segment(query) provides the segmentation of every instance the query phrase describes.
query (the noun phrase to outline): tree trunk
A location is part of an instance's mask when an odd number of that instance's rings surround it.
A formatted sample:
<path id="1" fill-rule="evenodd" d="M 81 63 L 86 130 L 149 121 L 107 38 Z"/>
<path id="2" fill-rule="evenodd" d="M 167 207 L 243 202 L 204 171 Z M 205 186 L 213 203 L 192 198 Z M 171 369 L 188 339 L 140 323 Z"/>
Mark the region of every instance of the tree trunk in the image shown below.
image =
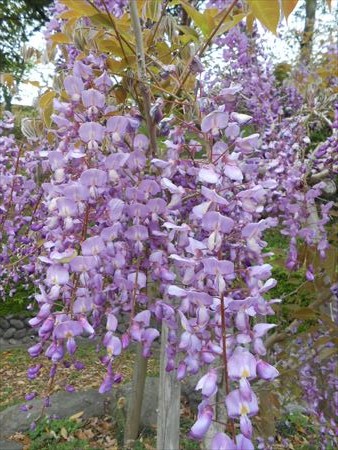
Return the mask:
<path id="1" fill-rule="evenodd" d="M 165 370 L 166 364 L 166 348 L 168 337 L 168 326 L 163 321 L 162 325 L 161 342 L 160 367 L 159 394 L 158 416 L 157 425 L 157 450 L 179 450 L 180 414 L 180 406 L 181 386 L 179 381 L 177 381 L 176 371 L 168 372 Z"/>
<path id="2" fill-rule="evenodd" d="M 13 96 L 8 89 L 4 86 L 2 86 L 3 95 L 5 103 L 5 110 L 11 112 L 12 110 L 12 100 Z"/>
<path id="3" fill-rule="evenodd" d="M 138 436 L 140 424 L 142 405 L 147 369 L 147 359 L 142 356 L 142 344 L 137 344 L 136 358 L 134 368 L 133 374 L 132 389 L 128 405 L 125 428 L 124 435 L 124 447 L 128 449 L 133 447 L 134 442 Z"/>
<path id="4" fill-rule="evenodd" d="M 306 10 L 305 23 L 300 46 L 300 63 L 305 66 L 309 64 L 311 60 L 313 41 L 315 23 L 315 19 L 317 4 L 317 0 L 306 0 L 305 6 Z"/>

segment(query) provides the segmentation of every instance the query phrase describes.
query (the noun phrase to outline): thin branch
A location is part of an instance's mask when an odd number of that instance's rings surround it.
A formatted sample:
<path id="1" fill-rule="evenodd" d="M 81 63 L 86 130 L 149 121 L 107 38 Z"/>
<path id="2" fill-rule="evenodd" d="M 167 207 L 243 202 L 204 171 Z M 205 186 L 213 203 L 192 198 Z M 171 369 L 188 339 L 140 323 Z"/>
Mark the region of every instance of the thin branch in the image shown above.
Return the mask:
<path id="1" fill-rule="evenodd" d="M 158 154 L 156 130 L 156 125 L 152 119 L 150 114 L 151 104 L 151 94 L 147 82 L 147 73 L 145 59 L 145 54 L 143 44 L 143 39 L 140 21 L 138 16 L 137 3 L 133 0 L 129 0 L 129 4 L 132 26 L 135 36 L 138 73 L 140 81 L 140 88 L 143 99 L 143 106 L 145 118 L 149 134 L 150 143 L 151 157 Z"/>
<path id="2" fill-rule="evenodd" d="M 204 43 L 199 49 L 194 56 L 191 57 L 182 75 L 182 79 L 180 83 L 176 92 L 176 94 L 178 94 L 184 85 L 188 78 L 190 73 L 190 66 L 192 62 L 195 57 L 199 57 L 200 58 L 204 53 L 219 30 L 221 26 L 232 10 L 236 4 L 238 0 L 233 0 L 229 7 L 225 10 L 224 14 L 220 20 L 218 24 L 213 31 L 208 37 Z"/>

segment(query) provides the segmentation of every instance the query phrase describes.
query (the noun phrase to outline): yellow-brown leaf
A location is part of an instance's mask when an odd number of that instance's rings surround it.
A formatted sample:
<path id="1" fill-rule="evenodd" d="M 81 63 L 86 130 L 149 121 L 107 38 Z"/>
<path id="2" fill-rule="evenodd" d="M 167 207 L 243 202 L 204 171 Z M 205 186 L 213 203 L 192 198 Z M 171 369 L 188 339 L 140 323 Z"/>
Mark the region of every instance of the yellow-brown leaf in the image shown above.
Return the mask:
<path id="1" fill-rule="evenodd" d="M 286 19 L 287 20 L 289 16 L 295 8 L 298 2 L 298 0 L 282 0 L 282 7 L 284 15 Z"/>
<path id="2" fill-rule="evenodd" d="M 278 0 L 247 0 L 251 10 L 254 16 L 270 31 L 276 34 L 276 32 L 280 17 L 280 8 Z"/>

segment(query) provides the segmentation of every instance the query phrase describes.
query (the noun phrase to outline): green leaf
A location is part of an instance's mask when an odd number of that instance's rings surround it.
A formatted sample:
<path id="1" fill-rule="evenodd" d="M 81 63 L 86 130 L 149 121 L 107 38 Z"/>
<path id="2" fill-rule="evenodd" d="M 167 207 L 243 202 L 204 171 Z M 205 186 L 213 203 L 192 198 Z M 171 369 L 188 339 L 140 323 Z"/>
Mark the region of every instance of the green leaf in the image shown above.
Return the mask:
<path id="1" fill-rule="evenodd" d="M 156 22 L 159 20 L 161 14 L 161 10 L 162 0 L 146 0 L 146 2 L 144 6 L 143 7 L 143 14 L 146 19 L 150 19 L 151 21 Z"/>
<path id="2" fill-rule="evenodd" d="M 201 13 L 184 0 L 174 0 L 173 5 L 181 5 L 184 9 L 188 15 L 194 22 L 197 27 L 201 30 L 202 34 L 206 37 L 211 33 L 215 26 L 215 22 L 214 18 L 207 13 L 208 12 Z"/>
<path id="3" fill-rule="evenodd" d="M 72 12 L 73 17 L 89 17 L 98 14 L 98 10 L 88 2 L 85 0 L 60 0 L 60 2 L 69 8 Z"/>
<path id="4" fill-rule="evenodd" d="M 50 127 L 52 122 L 51 117 L 51 116 L 53 112 L 53 100 L 55 96 L 56 95 L 54 91 L 50 90 L 49 90 L 42 95 L 39 100 L 39 107 L 41 110 L 42 116 L 45 123 L 47 127 Z"/>
<path id="5" fill-rule="evenodd" d="M 56 33 L 50 36 L 51 41 L 57 44 L 69 44 L 71 43 L 71 39 L 63 33 L 59 32 L 60 33 Z"/>
<path id="6" fill-rule="evenodd" d="M 268 30 L 275 34 L 276 32 L 280 17 L 280 11 L 279 0 L 247 0 L 253 14 Z"/>
<path id="7" fill-rule="evenodd" d="M 116 56 L 121 57 L 125 56 L 124 55 L 124 54 L 121 47 L 117 41 L 112 39 L 108 40 L 102 39 L 97 39 L 96 42 L 97 45 L 99 50 L 103 52 L 107 52 L 111 53 Z M 125 52 L 125 54 L 130 54 L 130 50 L 126 48 L 124 48 Z"/>
<path id="8" fill-rule="evenodd" d="M 107 28 L 112 28 L 112 24 L 110 19 L 108 15 L 104 13 L 98 13 L 90 16 L 90 19 L 93 24 L 99 26 L 103 26 Z"/>
<path id="9" fill-rule="evenodd" d="M 221 26 L 217 32 L 215 36 L 218 36 L 228 31 L 235 26 L 242 20 L 246 17 L 246 14 L 241 13 L 243 14 L 238 14 L 232 17 L 231 20 L 225 21 Z"/>

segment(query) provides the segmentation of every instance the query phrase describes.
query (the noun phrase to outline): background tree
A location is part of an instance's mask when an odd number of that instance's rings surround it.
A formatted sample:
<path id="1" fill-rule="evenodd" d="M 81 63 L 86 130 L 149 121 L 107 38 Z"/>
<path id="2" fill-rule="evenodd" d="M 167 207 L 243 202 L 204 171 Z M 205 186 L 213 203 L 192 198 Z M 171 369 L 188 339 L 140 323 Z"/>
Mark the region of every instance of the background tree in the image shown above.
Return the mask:
<path id="1" fill-rule="evenodd" d="M 22 50 L 22 45 L 28 41 L 32 34 L 40 29 L 48 19 L 46 12 L 51 0 L 0 0 L 0 72 L 2 76 L 0 80 L 0 99 L 5 102 L 6 109 L 10 111 L 12 99 L 15 89 L 28 71 L 31 66 L 29 62 L 31 54 Z"/>

